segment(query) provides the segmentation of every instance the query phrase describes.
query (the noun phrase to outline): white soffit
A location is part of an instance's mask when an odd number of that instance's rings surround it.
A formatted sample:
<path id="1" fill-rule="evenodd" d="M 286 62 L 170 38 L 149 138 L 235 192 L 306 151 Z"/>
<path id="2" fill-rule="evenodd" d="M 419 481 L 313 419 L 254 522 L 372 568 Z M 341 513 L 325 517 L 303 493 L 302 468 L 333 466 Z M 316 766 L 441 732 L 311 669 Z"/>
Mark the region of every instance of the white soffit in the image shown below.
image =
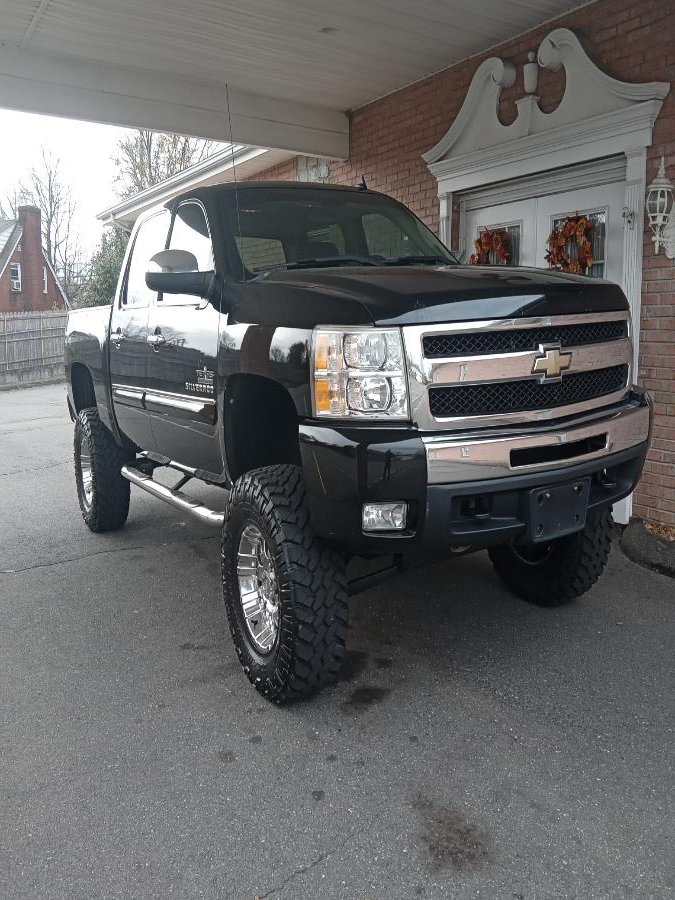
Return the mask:
<path id="1" fill-rule="evenodd" d="M 227 147 L 169 178 L 128 198 L 101 212 L 97 218 L 107 224 L 118 224 L 130 229 L 139 216 L 154 206 L 163 204 L 182 193 L 201 187 L 233 181 L 235 176 L 239 179 L 249 179 L 264 170 L 292 158 L 294 154 L 284 151 L 235 145 Z"/>
<path id="2" fill-rule="evenodd" d="M 348 153 L 348 122 L 345 112 L 523 32 L 580 5 L 579 0 L 427 0 L 370 0 L 175 0 L 0 0 L 0 106 L 198 135 L 226 141 L 230 136 L 224 85 L 229 84 L 234 141 L 323 156 L 345 157 Z"/>

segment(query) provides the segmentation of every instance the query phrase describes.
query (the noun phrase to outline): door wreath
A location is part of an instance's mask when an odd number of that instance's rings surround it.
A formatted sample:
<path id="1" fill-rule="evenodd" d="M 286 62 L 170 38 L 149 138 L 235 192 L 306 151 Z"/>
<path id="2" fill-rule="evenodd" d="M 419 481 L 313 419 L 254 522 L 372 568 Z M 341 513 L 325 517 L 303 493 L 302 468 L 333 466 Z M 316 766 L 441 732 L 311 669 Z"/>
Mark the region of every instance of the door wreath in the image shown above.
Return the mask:
<path id="1" fill-rule="evenodd" d="M 566 217 L 558 226 L 553 228 L 547 240 L 548 250 L 546 254 L 546 259 L 551 269 L 576 274 L 584 274 L 594 265 L 593 254 L 593 236 L 595 227 L 588 217 L 577 215 Z"/>
<path id="2" fill-rule="evenodd" d="M 475 252 L 469 259 L 471 265 L 491 265 L 491 254 L 497 254 L 497 265 L 508 265 L 512 256 L 511 239 L 506 229 L 484 229 L 474 242 Z"/>

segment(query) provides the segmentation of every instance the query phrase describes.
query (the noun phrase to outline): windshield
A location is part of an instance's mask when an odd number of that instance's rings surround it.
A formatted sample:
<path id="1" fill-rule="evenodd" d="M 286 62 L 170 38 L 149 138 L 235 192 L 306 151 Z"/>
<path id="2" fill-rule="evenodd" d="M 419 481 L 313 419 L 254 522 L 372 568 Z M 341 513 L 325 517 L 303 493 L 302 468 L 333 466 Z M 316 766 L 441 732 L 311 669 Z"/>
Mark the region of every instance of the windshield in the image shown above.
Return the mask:
<path id="1" fill-rule="evenodd" d="M 248 188 L 239 191 L 238 209 L 234 190 L 224 193 L 222 199 L 228 231 L 235 236 L 236 246 L 248 278 L 279 268 L 289 269 L 355 265 L 455 264 L 456 260 L 427 227 L 402 205 L 383 194 L 295 187 Z"/>

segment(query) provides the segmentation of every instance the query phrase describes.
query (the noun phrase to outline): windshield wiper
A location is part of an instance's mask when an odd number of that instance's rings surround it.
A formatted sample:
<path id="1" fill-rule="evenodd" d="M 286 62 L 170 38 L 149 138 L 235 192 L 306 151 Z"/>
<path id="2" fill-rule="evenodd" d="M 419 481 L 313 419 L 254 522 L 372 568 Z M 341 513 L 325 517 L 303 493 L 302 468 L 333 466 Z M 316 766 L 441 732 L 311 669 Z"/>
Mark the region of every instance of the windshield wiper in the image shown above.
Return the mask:
<path id="1" fill-rule="evenodd" d="M 344 265 L 355 265 L 378 266 L 384 264 L 367 256 L 347 255 L 346 256 L 320 257 L 295 260 L 267 267 L 256 274 L 256 278 L 261 277 L 270 272 L 284 269 L 289 270 L 310 268 L 333 267 Z"/>
<path id="2" fill-rule="evenodd" d="M 417 255 L 413 256 L 403 256 L 395 258 L 388 258 L 382 262 L 385 265 L 393 266 L 400 265 L 418 265 L 423 264 L 436 265 L 440 264 L 449 265 L 453 265 L 457 264 L 457 260 L 453 257 L 447 258 L 447 257 L 423 255 Z"/>
<path id="3" fill-rule="evenodd" d="M 351 265 L 361 265 L 376 266 L 380 263 L 367 256 L 345 255 L 346 256 L 321 257 L 302 259 L 288 262 L 285 266 L 289 269 L 308 268 L 328 266 Z"/>

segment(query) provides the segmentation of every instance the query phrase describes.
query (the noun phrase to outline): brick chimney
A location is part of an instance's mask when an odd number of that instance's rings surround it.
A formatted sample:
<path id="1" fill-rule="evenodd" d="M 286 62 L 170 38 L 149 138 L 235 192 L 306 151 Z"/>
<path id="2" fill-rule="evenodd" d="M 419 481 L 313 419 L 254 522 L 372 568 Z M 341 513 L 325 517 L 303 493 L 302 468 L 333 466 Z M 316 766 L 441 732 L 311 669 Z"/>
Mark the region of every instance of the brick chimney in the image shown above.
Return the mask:
<path id="1" fill-rule="evenodd" d="M 44 304 L 43 283 L 43 264 L 41 226 L 41 212 L 38 207 L 31 205 L 18 206 L 18 218 L 23 231 L 21 239 L 21 255 L 22 289 L 24 308 L 28 310 L 41 308 Z"/>
<path id="2" fill-rule="evenodd" d="M 38 207 L 31 205 L 18 206 L 18 214 L 19 222 L 23 230 L 23 234 L 22 241 L 26 243 L 31 249 L 36 246 L 41 249 L 41 212 Z"/>

